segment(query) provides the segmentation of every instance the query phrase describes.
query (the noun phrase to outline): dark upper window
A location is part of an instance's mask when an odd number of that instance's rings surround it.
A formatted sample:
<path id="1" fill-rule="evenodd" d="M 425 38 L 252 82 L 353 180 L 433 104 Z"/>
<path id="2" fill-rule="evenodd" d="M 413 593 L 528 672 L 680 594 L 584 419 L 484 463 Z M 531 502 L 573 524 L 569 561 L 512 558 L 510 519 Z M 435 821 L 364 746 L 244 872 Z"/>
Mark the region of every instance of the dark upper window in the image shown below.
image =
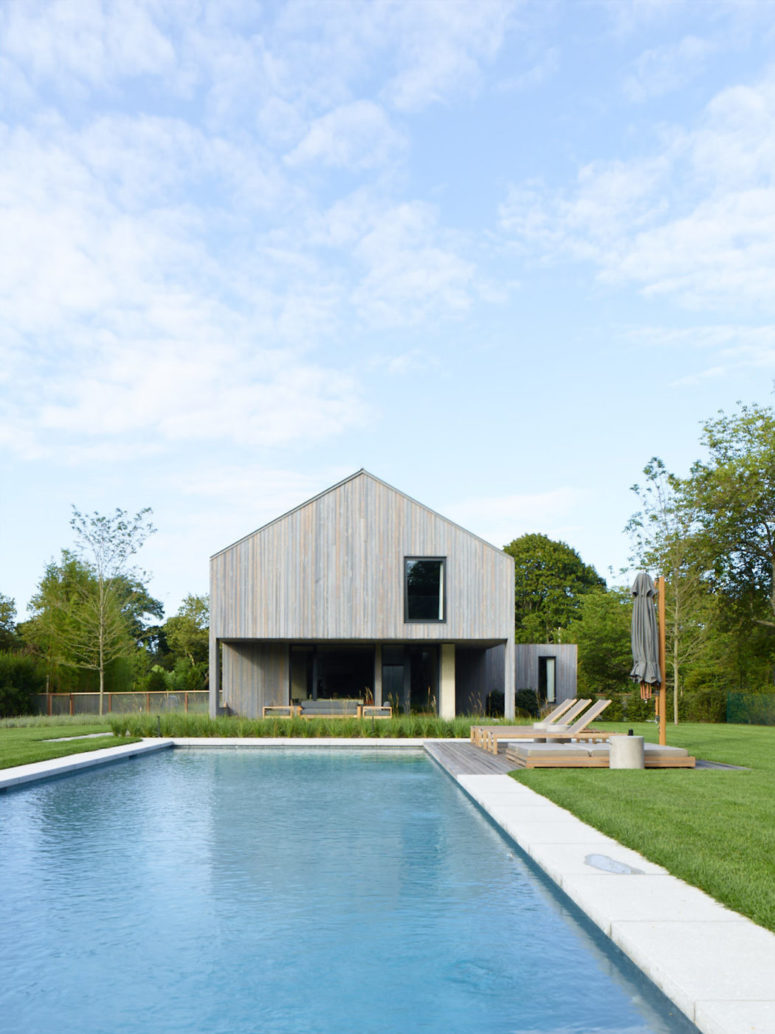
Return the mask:
<path id="1" fill-rule="evenodd" d="M 446 616 L 445 591 L 445 558 L 406 557 L 405 562 L 405 621 L 445 621 Z"/>

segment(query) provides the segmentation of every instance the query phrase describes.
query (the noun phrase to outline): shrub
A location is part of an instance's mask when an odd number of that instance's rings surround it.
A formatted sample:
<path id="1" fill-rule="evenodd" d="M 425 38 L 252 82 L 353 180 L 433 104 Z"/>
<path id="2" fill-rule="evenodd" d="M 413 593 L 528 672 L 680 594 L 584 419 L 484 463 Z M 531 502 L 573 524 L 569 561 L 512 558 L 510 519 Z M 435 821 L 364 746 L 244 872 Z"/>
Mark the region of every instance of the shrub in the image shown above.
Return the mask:
<path id="1" fill-rule="evenodd" d="M 502 691 L 494 690 L 487 695 L 485 713 L 489 717 L 503 717 L 504 713 L 504 694 Z"/>
<path id="2" fill-rule="evenodd" d="M 540 713 L 539 701 L 536 692 L 532 689 L 523 688 L 516 691 L 515 698 L 515 710 L 533 717 L 538 717 Z"/>
<path id="3" fill-rule="evenodd" d="M 775 694 L 770 687 L 767 692 L 741 693 L 727 693 L 727 700 L 726 721 L 730 723 L 743 724 L 775 725 Z"/>
<path id="4" fill-rule="evenodd" d="M 709 687 L 690 693 L 685 693 L 679 703 L 679 719 L 683 721 L 705 723 L 726 723 L 727 699 L 727 693 L 722 687 Z"/>

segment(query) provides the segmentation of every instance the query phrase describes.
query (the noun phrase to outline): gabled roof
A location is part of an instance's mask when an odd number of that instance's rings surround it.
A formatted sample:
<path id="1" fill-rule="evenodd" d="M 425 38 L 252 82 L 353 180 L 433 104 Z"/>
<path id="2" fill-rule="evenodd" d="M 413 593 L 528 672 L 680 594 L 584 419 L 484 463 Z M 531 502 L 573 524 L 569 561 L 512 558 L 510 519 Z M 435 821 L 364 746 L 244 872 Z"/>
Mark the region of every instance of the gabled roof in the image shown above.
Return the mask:
<path id="1" fill-rule="evenodd" d="M 288 517 L 310 505 L 329 494 L 336 491 L 349 482 L 361 477 L 365 477 L 379 484 L 443 521 L 452 527 L 481 542 L 488 547 L 498 553 L 508 556 L 503 550 L 434 510 L 362 468 L 295 507 L 263 525 L 213 554 L 211 560 L 264 530 L 284 520 Z"/>

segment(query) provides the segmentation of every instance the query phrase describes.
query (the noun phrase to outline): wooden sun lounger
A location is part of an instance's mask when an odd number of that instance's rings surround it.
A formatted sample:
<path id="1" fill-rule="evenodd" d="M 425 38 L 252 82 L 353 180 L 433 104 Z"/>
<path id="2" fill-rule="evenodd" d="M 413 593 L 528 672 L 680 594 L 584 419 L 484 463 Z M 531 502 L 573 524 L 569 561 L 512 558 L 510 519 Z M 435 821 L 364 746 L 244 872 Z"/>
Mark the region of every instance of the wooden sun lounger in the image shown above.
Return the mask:
<path id="1" fill-rule="evenodd" d="M 579 699 L 573 698 L 563 702 L 543 719 L 528 726 L 505 726 L 491 725 L 472 727 L 471 732 L 471 742 L 483 749 L 491 749 L 485 745 L 490 732 L 494 729 L 502 729 L 506 731 L 529 729 L 534 730 L 549 728 L 565 728 L 577 719 L 591 701 L 587 699 Z"/>
<path id="2" fill-rule="evenodd" d="M 539 722 L 533 723 L 533 728 L 544 728 L 556 722 L 562 717 L 564 724 L 569 724 L 590 703 L 589 699 L 581 700 L 571 698 L 559 704 Z M 471 726 L 470 737 L 472 743 L 482 748 L 484 735 L 492 726 Z"/>
<path id="3" fill-rule="evenodd" d="M 513 742 L 506 746 L 505 758 L 517 768 L 609 768 L 609 744 L 579 742 L 571 743 L 553 742 L 549 743 Z M 646 743 L 644 753 L 645 768 L 695 768 L 696 759 L 685 749 Z"/>
<path id="4" fill-rule="evenodd" d="M 544 729 L 537 729 L 533 727 L 511 727 L 495 726 L 487 727 L 481 747 L 491 753 L 497 754 L 499 741 L 525 739 L 552 741 L 559 740 L 607 740 L 610 734 L 593 730 L 587 727 L 610 705 L 611 700 L 598 700 L 572 725 L 556 728 L 556 730 Z"/>

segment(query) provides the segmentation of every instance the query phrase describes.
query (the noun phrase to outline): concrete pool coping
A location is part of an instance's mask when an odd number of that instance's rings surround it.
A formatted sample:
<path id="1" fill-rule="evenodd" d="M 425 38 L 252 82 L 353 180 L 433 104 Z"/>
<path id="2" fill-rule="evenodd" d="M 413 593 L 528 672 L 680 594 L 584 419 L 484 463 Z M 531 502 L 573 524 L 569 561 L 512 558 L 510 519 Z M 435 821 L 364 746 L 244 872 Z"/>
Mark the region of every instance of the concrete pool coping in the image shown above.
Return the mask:
<path id="1" fill-rule="evenodd" d="M 704 1034 L 775 1034 L 775 936 L 590 826 L 507 775 L 454 774 L 428 754 L 545 874 L 595 923 Z M 426 739 L 373 739 L 318 738 L 230 739 L 177 738 L 151 739 L 0 771 L 0 791 L 66 775 L 91 768 L 173 748 L 387 748 L 424 749 Z"/>

